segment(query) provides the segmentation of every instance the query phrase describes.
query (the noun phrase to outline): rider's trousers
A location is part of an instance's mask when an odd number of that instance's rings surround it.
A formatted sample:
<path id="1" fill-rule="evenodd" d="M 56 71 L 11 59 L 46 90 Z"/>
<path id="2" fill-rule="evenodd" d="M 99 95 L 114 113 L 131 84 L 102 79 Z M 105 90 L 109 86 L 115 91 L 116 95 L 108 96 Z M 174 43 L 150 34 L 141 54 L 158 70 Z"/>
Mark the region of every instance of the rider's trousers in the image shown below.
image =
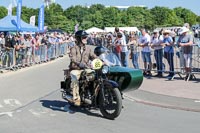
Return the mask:
<path id="1" fill-rule="evenodd" d="M 81 74 L 83 70 L 73 70 L 70 72 L 71 80 L 71 86 L 73 94 L 73 100 L 80 99 L 79 92 L 79 81 Z M 94 70 L 88 69 L 84 70 L 87 72 L 85 73 L 90 73 Z"/>

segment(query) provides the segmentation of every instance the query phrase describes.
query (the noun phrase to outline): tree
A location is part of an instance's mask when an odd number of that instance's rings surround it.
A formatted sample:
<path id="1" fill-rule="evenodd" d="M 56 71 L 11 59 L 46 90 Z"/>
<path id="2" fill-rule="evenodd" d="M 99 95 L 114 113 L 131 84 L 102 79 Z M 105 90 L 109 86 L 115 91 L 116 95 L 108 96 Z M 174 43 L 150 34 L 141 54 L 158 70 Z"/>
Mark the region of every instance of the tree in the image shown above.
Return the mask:
<path id="1" fill-rule="evenodd" d="M 101 4 L 93 4 L 95 5 L 91 5 L 89 11 L 92 15 L 93 14 L 99 11 L 101 11 L 105 9 L 105 6 Z"/>
<path id="2" fill-rule="evenodd" d="M 0 19 L 6 16 L 7 14 L 7 9 L 5 7 L 1 6 L 0 7 Z"/>
<path id="3" fill-rule="evenodd" d="M 102 21 L 103 19 L 103 26 L 106 27 L 115 26 L 119 26 L 121 22 L 120 10 L 115 7 L 108 7 L 110 8 L 105 8 L 104 11 L 103 9 L 101 13 L 103 18 Z"/>
<path id="4" fill-rule="evenodd" d="M 200 16 L 198 16 L 196 20 L 199 25 L 200 23 Z"/>
<path id="5" fill-rule="evenodd" d="M 182 20 L 182 24 L 187 22 L 188 23 L 191 25 L 196 24 L 197 20 L 197 15 L 191 11 L 185 8 L 179 7 L 175 8 L 174 7 L 174 11 L 179 20 Z"/>
<path id="6" fill-rule="evenodd" d="M 124 27 L 128 25 L 128 19 L 127 12 L 128 11 L 125 10 L 121 11 L 121 15 L 120 13 L 121 17 L 121 22 L 119 26 L 120 26 Z"/>
<path id="7" fill-rule="evenodd" d="M 37 24 L 37 18 L 39 11 L 39 9 L 28 8 L 24 6 L 22 6 L 21 19 L 27 23 L 31 22 L 30 21 L 30 17 L 34 15 L 36 16 L 36 26 Z M 12 14 L 15 16 L 17 11 L 16 12 L 17 8 L 15 7 L 14 6 Z"/>
<path id="8" fill-rule="evenodd" d="M 87 7 L 79 6 L 75 6 L 75 7 L 73 6 L 71 7 L 70 7 L 64 11 L 64 14 L 66 18 L 75 22 L 78 22 L 80 27 L 82 27 L 82 24 L 85 19 L 85 18 L 88 14 L 88 10 Z"/>
<path id="9" fill-rule="evenodd" d="M 64 12 L 61 6 L 58 4 L 53 3 L 53 4 L 50 5 L 49 8 L 45 8 L 45 25 L 48 25 L 48 28 L 53 29 L 65 29 L 65 31 L 67 27 L 66 26 L 67 19 L 64 15 L 63 16 Z"/>
<path id="10" fill-rule="evenodd" d="M 145 28 L 150 29 L 150 26 L 151 28 L 153 24 L 152 17 L 153 17 L 150 12 L 146 7 L 129 7 L 127 10 L 127 26 L 133 26 L 141 28 Z"/>
<path id="11" fill-rule="evenodd" d="M 179 20 L 174 11 L 166 7 L 159 7 L 157 6 L 151 9 L 151 14 L 153 15 L 153 19 L 156 26 L 156 27 L 159 26 L 163 27 L 164 25 L 164 27 L 167 26 L 175 26 L 180 25 L 181 22 Z"/>

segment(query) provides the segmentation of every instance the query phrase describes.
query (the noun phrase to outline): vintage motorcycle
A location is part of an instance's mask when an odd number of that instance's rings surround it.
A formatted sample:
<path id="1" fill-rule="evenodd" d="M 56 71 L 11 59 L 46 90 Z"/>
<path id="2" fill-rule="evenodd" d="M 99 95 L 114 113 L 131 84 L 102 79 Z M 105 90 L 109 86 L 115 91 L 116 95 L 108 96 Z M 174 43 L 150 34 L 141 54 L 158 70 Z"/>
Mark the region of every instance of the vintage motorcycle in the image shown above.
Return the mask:
<path id="1" fill-rule="evenodd" d="M 123 92 L 126 91 L 132 91 L 138 89 L 141 85 L 143 81 L 143 75 L 141 70 L 132 68 L 122 67 L 120 62 L 115 54 L 114 54 L 108 50 L 104 50 L 103 54 L 98 55 L 99 59 L 96 59 L 92 61 L 91 65 L 94 71 L 88 74 L 87 75 L 84 69 L 80 76 L 79 85 L 79 92 L 81 99 L 81 106 L 99 108 L 102 115 L 106 118 L 110 119 L 114 119 L 119 116 L 120 112 L 121 112 L 122 106 Z M 61 81 L 62 95 L 63 99 L 67 100 L 70 104 L 74 105 L 73 104 L 70 99 L 71 99 L 72 95 L 72 89 L 70 89 L 70 85 L 71 81 L 70 74 L 69 70 L 64 70 L 64 74 L 65 80 Z M 112 64 L 113 65 L 105 65 L 105 59 Z M 103 62 L 104 60 L 104 64 L 103 66 Z"/>
<path id="2" fill-rule="evenodd" d="M 122 95 L 119 90 L 119 84 L 112 80 L 109 80 L 106 75 L 109 71 L 109 66 L 103 64 L 102 60 L 98 59 L 95 59 L 91 62 L 93 71 L 91 73 L 87 73 L 87 75 L 85 70 L 82 71 L 79 82 L 79 92 L 81 100 L 81 106 L 99 108 L 102 115 L 106 118 L 110 119 L 114 119 L 119 116 L 120 113 L 122 108 Z M 67 100 L 69 103 L 73 105 L 73 102 L 71 102 L 72 93 L 72 89 L 70 87 L 71 80 L 69 72 L 69 70 L 64 70 L 65 72 L 65 81 L 61 81 L 62 95 L 63 99 Z"/>

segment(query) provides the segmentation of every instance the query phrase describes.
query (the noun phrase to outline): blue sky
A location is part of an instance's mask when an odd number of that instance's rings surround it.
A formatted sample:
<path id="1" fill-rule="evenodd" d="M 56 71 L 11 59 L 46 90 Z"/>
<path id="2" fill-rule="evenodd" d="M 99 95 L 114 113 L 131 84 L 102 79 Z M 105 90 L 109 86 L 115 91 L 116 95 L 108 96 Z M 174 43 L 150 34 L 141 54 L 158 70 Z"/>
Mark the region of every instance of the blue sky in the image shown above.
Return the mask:
<path id="1" fill-rule="evenodd" d="M 121 6 L 141 5 L 144 5 L 148 7 L 148 8 L 152 8 L 156 6 L 163 6 L 171 8 L 180 7 L 186 8 L 189 9 L 195 13 L 200 16 L 200 0 L 55 0 L 57 4 L 58 2 L 65 10 L 68 6 L 69 7 L 72 5 L 89 5 L 99 3 L 104 5 Z M 29 7 L 35 8 L 39 8 L 43 1 L 44 0 L 23 0 L 23 5 Z M 15 1 L 13 0 L 0 0 L 0 6 L 5 6 L 7 7 L 11 1 Z"/>

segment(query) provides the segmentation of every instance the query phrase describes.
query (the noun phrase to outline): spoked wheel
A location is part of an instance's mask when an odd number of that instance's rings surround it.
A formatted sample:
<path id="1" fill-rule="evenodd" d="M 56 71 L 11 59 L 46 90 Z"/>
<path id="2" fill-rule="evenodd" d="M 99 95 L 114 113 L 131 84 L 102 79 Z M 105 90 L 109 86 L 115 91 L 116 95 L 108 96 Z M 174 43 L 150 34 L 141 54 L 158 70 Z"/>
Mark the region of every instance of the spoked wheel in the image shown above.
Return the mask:
<path id="1" fill-rule="evenodd" d="M 122 99 L 121 94 L 118 88 L 113 88 L 115 89 L 106 89 L 104 90 L 104 94 L 105 100 L 104 100 L 101 91 L 100 94 L 99 99 L 99 103 L 100 111 L 104 117 L 110 119 L 114 119 L 119 116 L 120 113 L 122 108 Z"/>

